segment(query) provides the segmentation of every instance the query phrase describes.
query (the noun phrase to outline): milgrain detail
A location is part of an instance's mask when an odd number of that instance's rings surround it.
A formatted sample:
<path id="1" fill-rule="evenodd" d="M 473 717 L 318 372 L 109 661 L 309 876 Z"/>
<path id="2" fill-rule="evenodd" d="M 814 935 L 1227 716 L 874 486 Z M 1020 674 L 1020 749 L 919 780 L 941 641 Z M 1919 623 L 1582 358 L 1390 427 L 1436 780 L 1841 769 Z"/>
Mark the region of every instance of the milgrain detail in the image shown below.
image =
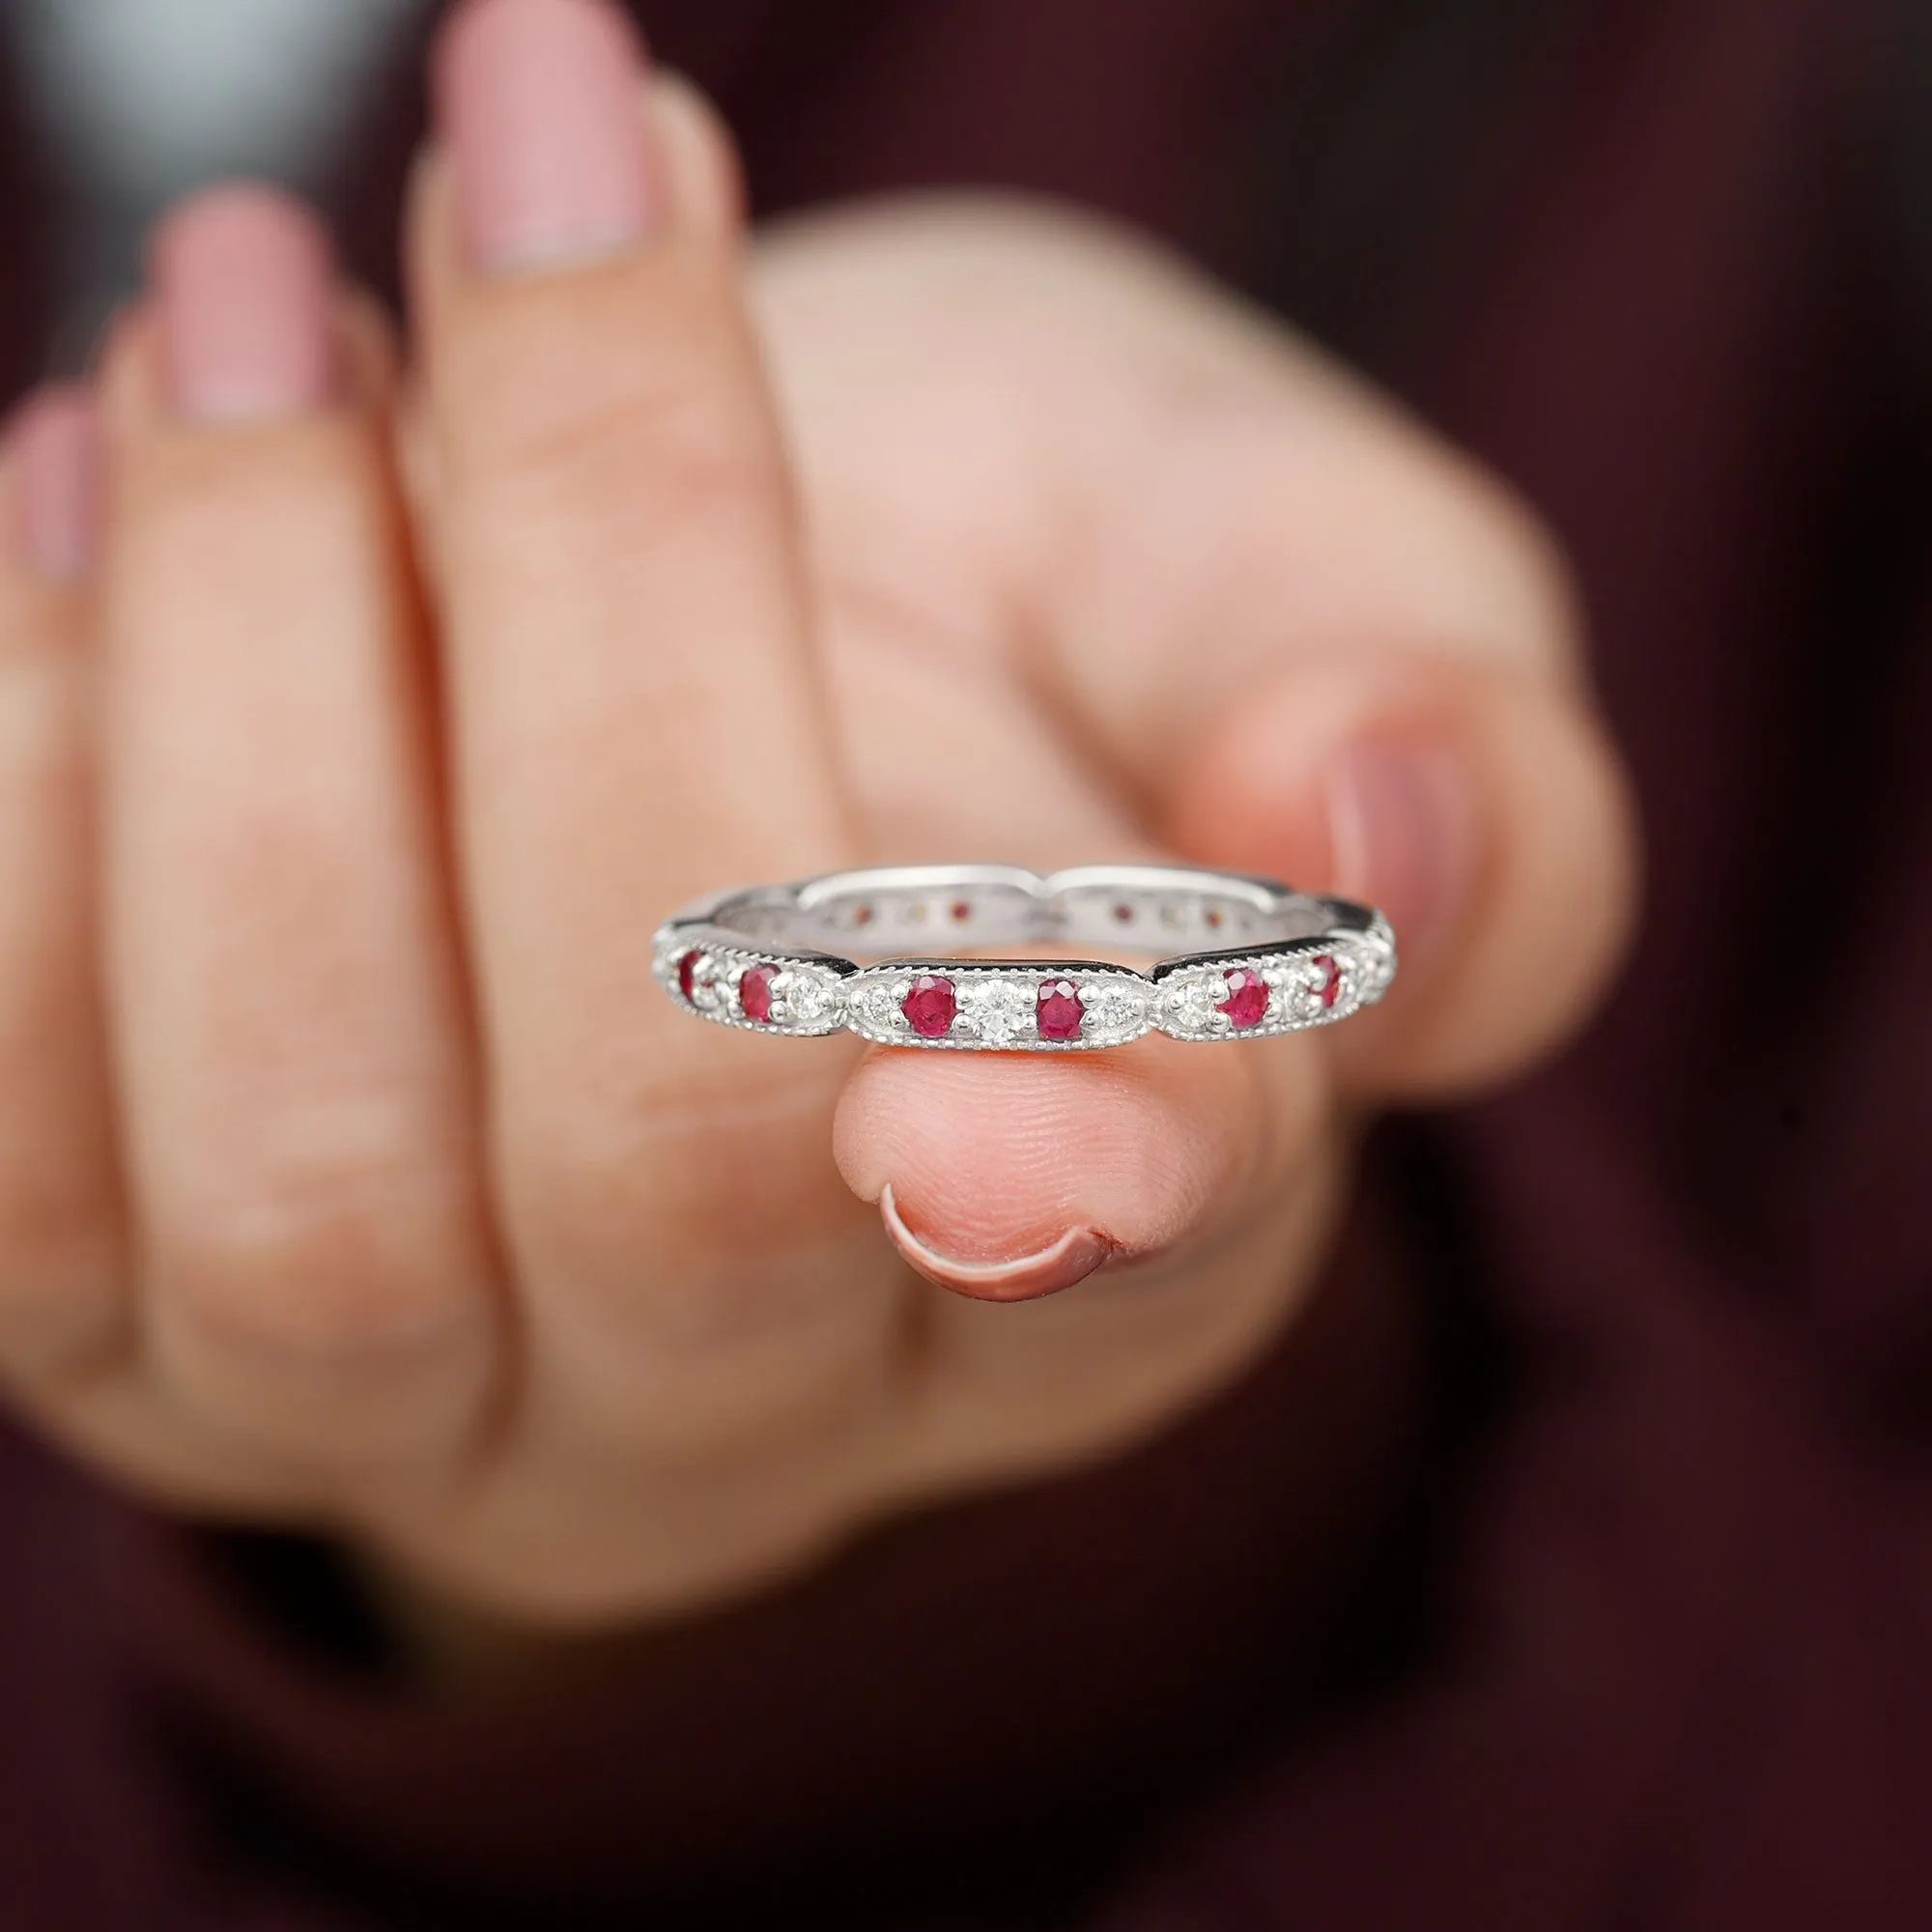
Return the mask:
<path id="1" fill-rule="evenodd" d="M 1265 1037 L 1335 1023 L 1382 998 L 1396 973 L 1394 933 L 1375 909 L 1244 875 L 1149 866 L 1090 867 L 1050 874 L 993 865 L 878 868 L 717 895 L 668 920 L 654 936 L 655 973 L 675 1005 L 713 1023 L 779 1036 L 820 1037 L 846 1030 L 876 1043 L 952 1051 L 1063 1052 L 1107 1049 L 1154 1030 L 1191 1043 Z M 1044 951 L 1065 944 L 1164 955 L 1143 969 L 1094 957 L 984 957 L 980 949 L 1020 946 Z M 927 948 L 943 932 L 961 952 L 938 954 Z M 851 952 L 892 954 L 862 964 Z"/>

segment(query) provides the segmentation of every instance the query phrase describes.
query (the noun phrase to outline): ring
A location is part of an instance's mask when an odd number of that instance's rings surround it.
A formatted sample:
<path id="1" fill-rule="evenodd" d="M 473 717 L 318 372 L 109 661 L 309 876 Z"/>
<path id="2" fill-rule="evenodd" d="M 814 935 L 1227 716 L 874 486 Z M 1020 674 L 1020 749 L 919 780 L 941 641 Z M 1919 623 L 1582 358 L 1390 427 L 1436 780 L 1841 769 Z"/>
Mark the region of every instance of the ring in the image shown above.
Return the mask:
<path id="1" fill-rule="evenodd" d="M 654 935 L 654 972 L 676 1006 L 718 1024 L 781 1036 L 817 1037 L 847 1030 L 876 1043 L 958 1050 L 1079 1051 L 1122 1045 L 1153 1029 L 1184 1041 L 1260 1038 L 1335 1022 L 1382 998 L 1396 972 L 1394 932 L 1374 908 L 1244 875 L 1158 866 L 1091 866 L 1045 874 L 1005 866 L 934 866 L 863 869 L 714 895 L 672 917 Z M 995 958 L 901 950 L 940 933 L 961 947 L 1080 947 L 1161 955 L 1145 972 L 1094 957 Z"/>

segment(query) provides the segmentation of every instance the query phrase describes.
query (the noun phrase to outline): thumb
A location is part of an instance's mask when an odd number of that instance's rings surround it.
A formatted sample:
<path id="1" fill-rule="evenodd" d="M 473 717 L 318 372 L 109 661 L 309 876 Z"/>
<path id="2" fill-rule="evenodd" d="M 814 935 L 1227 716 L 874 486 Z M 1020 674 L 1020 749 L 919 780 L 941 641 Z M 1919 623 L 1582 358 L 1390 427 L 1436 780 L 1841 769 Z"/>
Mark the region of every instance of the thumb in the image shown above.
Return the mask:
<path id="1" fill-rule="evenodd" d="M 1328 1037 L 1342 1088 L 1374 1097 L 1435 1097 L 1501 1079 L 1554 1046 L 1589 1013 L 1620 955 L 1635 903 L 1637 839 L 1627 786 L 1598 718 L 1577 681 L 1526 668 L 1442 654 L 1354 648 L 1290 661 L 1197 740 L 1172 790 L 1170 840 L 1179 851 L 1219 866 L 1267 872 L 1379 905 L 1397 932 L 1402 973 L 1385 1006 Z"/>

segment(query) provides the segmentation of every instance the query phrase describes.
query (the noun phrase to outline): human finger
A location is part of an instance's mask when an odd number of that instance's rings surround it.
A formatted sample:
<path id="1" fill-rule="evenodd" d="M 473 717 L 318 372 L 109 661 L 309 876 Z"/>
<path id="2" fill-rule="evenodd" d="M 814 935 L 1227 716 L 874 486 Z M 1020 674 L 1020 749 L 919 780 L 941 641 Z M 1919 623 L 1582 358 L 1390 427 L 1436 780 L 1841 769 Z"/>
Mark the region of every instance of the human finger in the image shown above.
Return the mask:
<path id="1" fill-rule="evenodd" d="M 843 247 L 777 244 L 763 285 L 830 581 L 848 606 L 942 611 L 952 656 L 992 666 L 1039 699 L 1082 764 L 1096 763 L 1146 837 L 1203 862 L 1258 870 L 1383 904 L 1396 923 L 1404 969 L 1383 1009 L 1328 1037 L 1345 1079 L 1365 1093 L 1437 1094 L 1496 1078 L 1552 1045 L 1588 1010 L 1617 958 L 1634 891 L 1636 840 L 1620 768 L 1591 696 L 1577 607 L 1553 542 L 1507 490 L 1339 365 L 1150 250 L 1064 218 L 971 203 L 846 218 Z M 841 593 L 860 559 L 867 569 L 864 601 Z"/>
<path id="2" fill-rule="evenodd" d="M 639 1417 L 638 1352 L 611 1341 L 731 1331 L 734 1368 L 720 1389 L 733 1403 L 752 1379 L 737 1344 L 782 1335 L 787 1375 L 850 1346 L 852 1323 L 876 1322 L 871 1297 L 843 1279 L 813 1290 L 811 1313 L 724 1293 L 721 1277 L 848 1213 L 823 1141 L 842 1057 L 823 1047 L 778 1065 L 756 1044 L 687 1026 L 651 983 L 651 931 L 666 911 L 720 884 L 818 871 L 851 853 L 800 580 L 787 469 L 739 291 L 736 175 L 723 132 L 684 90 L 644 86 L 643 59 L 625 18 L 599 0 L 476 0 L 446 28 L 436 66 L 442 154 L 423 174 L 412 230 L 412 274 L 421 323 L 467 898 L 489 1046 L 497 1173 L 508 1235 L 550 1358 L 566 1360 L 575 1412 Z M 810 1275 L 782 1265 L 762 1272 L 774 1285 Z M 756 1145 L 756 1187 L 736 1155 Z"/>
<path id="3" fill-rule="evenodd" d="M 89 582 L 97 551 L 99 516 L 98 411 L 82 387 L 42 390 L 14 415 L 0 459 L 4 541 L 0 541 L 0 1363 L 14 1383 L 37 1387 L 95 1372 L 125 1350 L 128 1329 L 128 1270 L 95 956 L 93 761 L 89 719 L 95 666 L 88 630 Z"/>
<path id="4" fill-rule="evenodd" d="M 155 238 L 147 316 L 118 337 L 104 375 L 111 493 L 104 568 L 107 960 L 130 1184 L 136 1202 L 149 1364 L 180 1410 L 208 1431 L 331 1479 L 346 1470 L 441 1476 L 482 1427 L 503 1360 L 477 1161 L 463 990 L 439 847 L 421 633 L 385 441 L 386 348 L 372 310 L 339 294 L 320 225 L 285 196 L 245 186 L 210 192 L 174 213 Z"/>
<path id="5" fill-rule="evenodd" d="M 1171 850 L 1376 903 L 1394 923 L 1404 968 L 1386 1005 L 1329 1038 L 1344 1090 L 1372 1098 L 1464 1092 L 1516 1071 L 1565 1037 L 1593 1007 L 1619 956 L 1634 907 L 1638 841 L 1620 765 L 1593 699 L 1577 600 L 1553 541 L 1510 491 L 1336 364 L 1148 260 L 1130 266 L 1149 298 L 1108 311 L 1116 355 L 1088 357 L 1051 448 L 1035 451 L 1044 490 L 1089 536 L 1070 560 L 1021 535 L 1051 686 L 1076 729 L 1104 746 Z"/>
<path id="6" fill-rule="evenodd" d="M 1361 650 L 1286 665 L 1205 733 L 1173 789 L 1171 835 L 1180 849 L 1243 868 L 1283 873 L 1383 906 L 1394 923 L 1404 961 L 1398 995 L 1327 1041 L 1342 1090 L 1366 1099 L 1438 1097 L 1474 1089 L 1518 1069 L 1562 1040 L 1590 1011 L 1615 965 L 1634 911 L 1638 839 L 1620 765 L 1585 696 L 1568 682 L 1406 650 Z"/>

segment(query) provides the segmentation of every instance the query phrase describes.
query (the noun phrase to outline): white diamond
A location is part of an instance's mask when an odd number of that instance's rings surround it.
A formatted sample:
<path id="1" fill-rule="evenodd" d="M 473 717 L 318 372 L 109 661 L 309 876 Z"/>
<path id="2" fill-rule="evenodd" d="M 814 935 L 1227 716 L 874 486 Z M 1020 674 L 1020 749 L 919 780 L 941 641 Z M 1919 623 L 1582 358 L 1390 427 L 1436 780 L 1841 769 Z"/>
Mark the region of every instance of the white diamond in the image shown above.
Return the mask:
<path id="1" fill-rule="evenodd" d="M 1221 975 L 1215 974 L 1196 978 L 1169 990 L 1167 1002 L 1171 1024 L 1183 1032 L 1198 1034 L 1211 1032 L 1214 1028 L 1216 1005 L 1227 997 Z"/>
<path id="2" fill-rule="evenodd" d="M 901 1020 L 894 986 L 888 983 L 874 982 L 863 988 L 854 1003 L 862 1020 L 876 1032 L 891 1031 L 895 1020 Z"/>
<path id="3" fill-rule="evenodd" d="M 694 1004 L 702 1009 L 716 1011 L 728 1005 L 728 989 L 722 980 L 723 964 L 706 952 L 696 963 L 693 971 L 691 996 Z"/>
<path id="4" fill-rule="evenodd" d="M 1008 1047 L 1016 1039 L 1034 1035 L 1036 997 L 1033 990 L 1003 980 L 968 980 L 962 985 L 959 996 L 963 1024 L 989 1047 Z"/>
<path id="5" fill-rule="evenodd" d="M 1138 988 L 1117 981 L 1104 981 L 1083 988 L 1083 999 L 1094 1028 L 1101 1033 L 1130 1032 L 1140 1027 L 1145 1017 L 1145 997 Z"/>
<path id="6" fill-rule="evenodd" d="M 785 1017 L 789 1024 L 808 1026 L 818 1024 L 827 1014 L 832 1003 L 832 987 L 815 974 L 794 970 L 782 976 L 778 989 L 782 997 Z"/>

